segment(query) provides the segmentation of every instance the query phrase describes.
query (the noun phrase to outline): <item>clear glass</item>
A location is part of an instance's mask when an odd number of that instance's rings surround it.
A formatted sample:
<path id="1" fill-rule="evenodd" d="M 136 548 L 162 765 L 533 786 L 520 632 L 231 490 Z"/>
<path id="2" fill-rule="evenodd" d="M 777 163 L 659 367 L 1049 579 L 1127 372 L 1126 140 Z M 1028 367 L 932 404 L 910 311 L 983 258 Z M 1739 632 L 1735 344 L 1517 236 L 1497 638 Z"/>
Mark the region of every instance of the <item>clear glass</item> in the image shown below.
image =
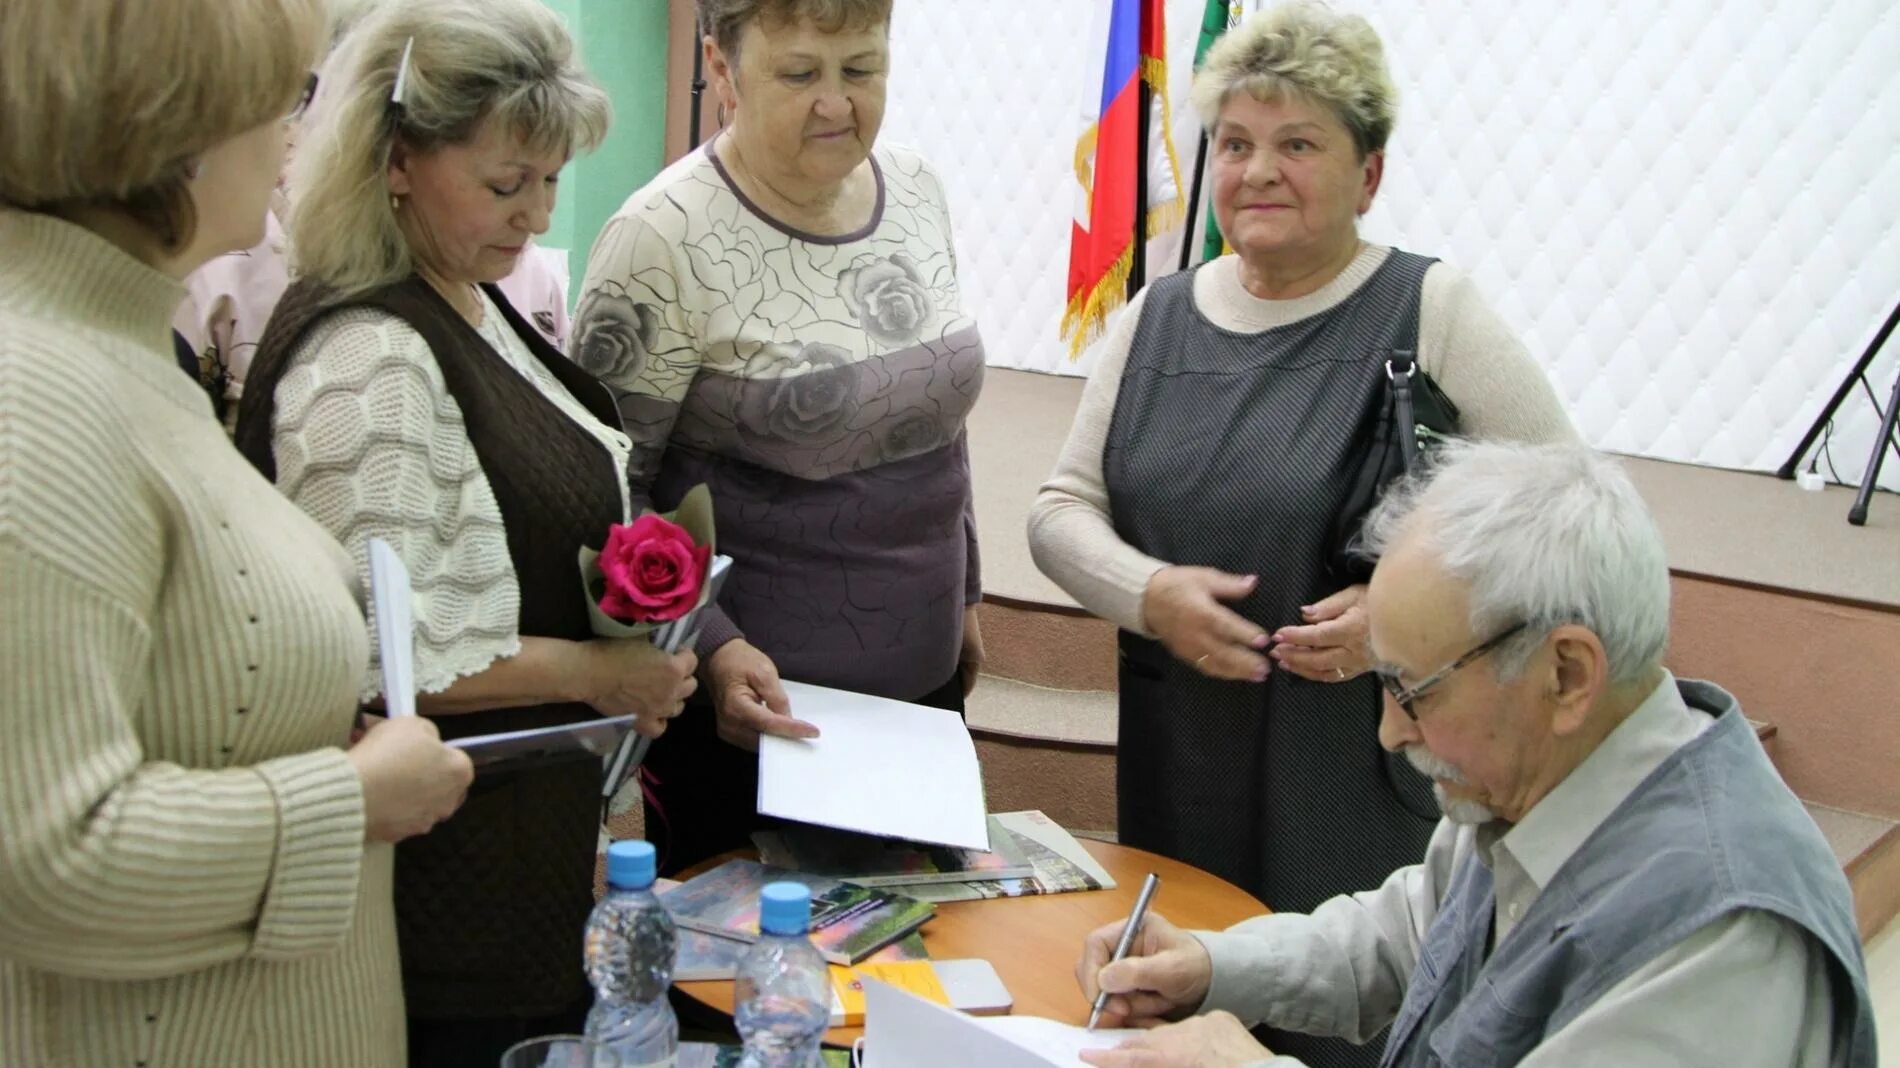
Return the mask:
<path id="1" fill-rule="evenodd" d="M 610 1051 L 596 1049 L 581 1035 L 552 1035 L 527 1040 L 512 1047 L 504 1053 L 499 1063 L 500 1068 L 623 1068 L 622 1062 Z"/>
<path id="2" fill-rule="evenodd" d="M 745 1044 L 742 1068 L 805 1068 L 819 1064 L 820 1043 L 829 1023 L 831 994 L 826 962 L 805 936 L 762 936 L 743 958 L 735 977 L 735 1024 Z"/>

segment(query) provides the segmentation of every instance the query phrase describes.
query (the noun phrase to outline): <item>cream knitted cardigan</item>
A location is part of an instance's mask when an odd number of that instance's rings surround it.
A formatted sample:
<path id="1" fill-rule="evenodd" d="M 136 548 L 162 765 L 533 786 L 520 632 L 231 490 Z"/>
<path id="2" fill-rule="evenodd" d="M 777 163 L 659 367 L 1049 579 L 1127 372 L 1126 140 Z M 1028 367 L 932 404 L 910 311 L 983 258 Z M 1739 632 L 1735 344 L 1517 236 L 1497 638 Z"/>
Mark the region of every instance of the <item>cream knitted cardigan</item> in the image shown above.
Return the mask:
<path id="1" fill-rule="evenodd" d="M 0 1065 L 184 1068 L 213 1065 L 398 1067 L 406 1060 L 387 846 L 366 846 L 361 783 L 343 753 L 367 650 L 366 631 L 342 550 L 231 449 L 203 394 L 175 368 L 167 328 L 183 288 L 86 230 L 45 216 L 0 209 L 0 587 Z"/>

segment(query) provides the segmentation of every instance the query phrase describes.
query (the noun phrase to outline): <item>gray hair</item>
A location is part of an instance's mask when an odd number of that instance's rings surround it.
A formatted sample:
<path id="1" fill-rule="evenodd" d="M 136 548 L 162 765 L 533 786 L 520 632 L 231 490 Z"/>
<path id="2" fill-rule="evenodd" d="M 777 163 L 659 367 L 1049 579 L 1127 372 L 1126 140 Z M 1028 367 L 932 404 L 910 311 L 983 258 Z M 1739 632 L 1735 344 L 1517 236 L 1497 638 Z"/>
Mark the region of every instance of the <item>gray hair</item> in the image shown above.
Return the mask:
<path id="1" fill-rule="evenodd" d="M 697 19 L 701 35 L 713 37 L 720 50 L 729 57 L 737 58 L 739 41 L 745 27 L 757 21 L 774 26 L 808 20 L 825 33 L 889 25 L 893 0 L 697 0 Z"/>
<path id="2" fill-rule="evenodd" d="M 1305 97 L 1331 109 L 1351 133 L 1360 158 L 1385 147 L 1395 123 L 1397 92 L 1386 66 L 1381 38 L 1363 17 L 1340 13 L 1314 0 L 1295 0 L 1256 14 L 1220 37 L 1207 54 L 1191 88 L 1191 100 L 1205 128 L 1214 128 L 1223 105 L 1234 92 L 1245 92 L 1261 101 L 1274 101 L 1290 96 Z"/>
<path id="3" fill-rule="evenodd" d="M 572 39 L 560 19 L 539 0 L 404 0 L 372 4 L 326 65 L 324 89 L 305 128 L 291 174 L 290 257 L 296 270 L 349 295 L 406 278 L 416 263 L 391 207 L 386 173 L 395 139 L 420 152 L 472 140 L 486 121 L 498 121 L 519 132 L 535 151 L 588 152 L 605 137 L 612 110 L 607 95 L 579 65 Z M 390 99 L 405 47 L 414 41 L 401 109 L 391 108 Z"/>
<path id="4" fill-rule="evenodd" d="M 1516 677 L 1553 627 L 1573 623 L 1591 630 L 1603 644 L 1613 686 L 1636 681 L 1659 663 L 1668 637 L 1670 581 L 1662 538 L 1645 503 L 1618 463 L 1578 444 L 1534 446 L 1469 442 L 1446 446 L 1425 476 L 1402 481 L 1389 491 L 1364 525 L 1364 549 L 1379 556 L 1401 540 L 1413 540 L 1433 554 L 1451 576 L 1469 585 L 1472 634 L 1484 639 L 1522 621 L 1527 629 L 1493 654 L 1497 677 L 1506 680 Z"/>

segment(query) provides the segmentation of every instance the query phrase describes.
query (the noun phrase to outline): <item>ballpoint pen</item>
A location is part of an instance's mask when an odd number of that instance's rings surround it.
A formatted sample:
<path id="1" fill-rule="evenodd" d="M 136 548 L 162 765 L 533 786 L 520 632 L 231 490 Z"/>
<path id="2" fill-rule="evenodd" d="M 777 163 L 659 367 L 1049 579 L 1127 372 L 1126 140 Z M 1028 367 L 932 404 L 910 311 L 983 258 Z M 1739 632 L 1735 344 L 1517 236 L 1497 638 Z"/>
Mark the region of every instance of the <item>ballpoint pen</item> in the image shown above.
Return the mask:
<path id="1" fill-rule="evenodd" d="M 1158 876 L 1149 872 L 1140 890 L 1129 919 L 1123 931 L 1109 964 L 1122 960 L 1132 948 L 1152 898 L 1158 887 Z M 1098 993 L 1094 1001 L 1088 1020 L 1087 1029 L 1093 1031 L 1110 995 L 1098 987 Z"/>

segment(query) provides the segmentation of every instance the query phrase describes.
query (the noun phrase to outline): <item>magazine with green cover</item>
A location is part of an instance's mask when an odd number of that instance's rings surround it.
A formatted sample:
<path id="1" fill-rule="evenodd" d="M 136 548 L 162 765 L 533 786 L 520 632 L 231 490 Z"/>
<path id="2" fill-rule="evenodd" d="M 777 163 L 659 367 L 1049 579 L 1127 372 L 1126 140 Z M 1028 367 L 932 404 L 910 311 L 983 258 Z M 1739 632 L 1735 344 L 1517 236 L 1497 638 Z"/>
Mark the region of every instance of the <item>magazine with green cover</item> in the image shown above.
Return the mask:
<path id="1" fill-rule="evenodd" d="M 679 927 L 747 942 L 757 940 L 759 893 L 764 884 L 782 879 L 804 883 L 812 893 L 811 941 L 829 963 L 852 964 L 910 933 L 934 915 L 935 906 L 897 892 L 766 866 L 750 860 L 734 859 L 658 895 Z"/>

